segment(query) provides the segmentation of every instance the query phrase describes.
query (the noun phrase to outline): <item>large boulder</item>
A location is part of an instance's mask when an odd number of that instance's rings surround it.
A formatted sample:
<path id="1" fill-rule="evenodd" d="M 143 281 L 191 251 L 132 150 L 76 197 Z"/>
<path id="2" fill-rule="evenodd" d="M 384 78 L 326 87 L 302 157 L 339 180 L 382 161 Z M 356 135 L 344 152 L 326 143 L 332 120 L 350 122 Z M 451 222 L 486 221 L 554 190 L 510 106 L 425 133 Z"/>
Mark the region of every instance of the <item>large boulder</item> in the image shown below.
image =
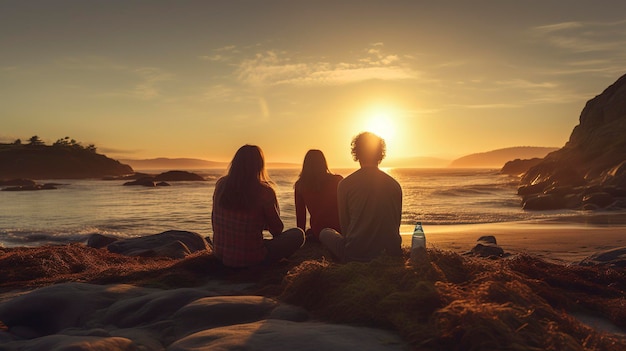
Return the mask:
<path id="1" fill-rule="evenodd" d="M 621 194 L 626 191 L 626 130 L 626 74 L 599 95 L 588 101 L 580 115 L 579 124 L 573 130 L 569 140 L 564 147 L 547 155 L 542 161 L 527 170 L 521 178 L 519 194 L 527 198 L 531 195 L 535 195 L 532 201 L 541 200 L 542 204 L 547 203 L 547 199 L 538 196 L 553 188 L 572 189 L 569 194 L 560 194 L 561 199 L 571 194 L 580 197 L 588 195 L 586 189 L 592 187 L 596 193 L 615 194 Z M 558 208 L 573 206 L 580 208 L 585 205 L 601 208 L 612 202 L 607 195 L 597 195 L 592 199 L 588 199 L 583 203 L 572 201 L 561 201 L 557 204 L 551 203 Z M 547 210 L 555 207 L 539 205 Z M 617 200 L 617 204 L 623 203 Z"/>
<path id="2" fill-rule="evenodd" d="M 28 179 L 16 178 L 18 179 L 0 180 L 0 186 L 33 186 L 37 184 L 35 181 Z"/>
<path id="3" fill-rule="evenodd" d="M 205 179 L 201 176 L 197 174 L 185 171 L 168 171 L 155 176 L 145 175 L 139 177 L 134 180 L 126 182 L 122 185 L 129 186 L 135 185 L 151 187 L 160 186 L 167 186 L 171 185 L 166 181 L 204 181 Z"/>
<path id="4" fill-rule="evenodd" d="M 516 159 L 505 163 L 500 172 L 503 174 L 516 175 L 521 175 L 528 171 L 531 168 L 539 164 L 543 159 L 541 158 L 534 158 L 530 159 Z"/>
<path id="5" fill-rule="evenodd" d="M 126 182 L 122 185 L 127 186 L 138 186 L 153 187 L 157 186 L 154 180 L 154 177 L 142 177 L 135 180 Z"/>
<path id="6" fill-rule="evenodd" d="M 158 234 L 114 241 L 106 246 L 110 252 L 116 253 L 128 256 L 138 256 L 151 257 L 158 256 L 174 258 L 183 258 L 193 253 L 209 249 L 207 242 L 202 236 L 194 232 L 173 230 L 169 230 Z"/>
<path id="7" fill-rule="evenodd" d="M 0 349 L 7 350 L 232 350 L 344 350 L 348 349 L 377 351 L 408 350 L 408 346 L 396 333 L 372 328 L 321 323 L 312 320 L 305 309 L 260 296 L 228 296 L 240 291 L 226 283 L 212 284 L 203 287 L 166 290 L 144 288 L 127 285 L 97 285 L 78 283 L 65 283 L 42 288 L 16 297 L 6 298 L 0 303 L 0 319 L 5 327 L 0 333 Z M 225 297 L 221 292 L 216 289 L 229 291 Z"/>
<path id="8" fill-rule="evenodd" d="M 191 172 L 174 170 L 172 171 L 164 172 L 154 177 L 154 180 L 158 182 L 161 181 L 204 181 L 205 179 L 201 176 L 197 174 Z"/>
<path id="9" fill-rule="evenodd" d="M 2 191 L 29 191 L 46 190 L 50 190 L 57 189 L 56 185 L 52 183 L 47 183 L 45 184 L 41 184 L 25 185 L 15 186 L 4 188 L 3 187 Z"/>
<path id="10" fill-rule="evenodd" d="M 596 253 L 586 258 L 579 263 L 582 265 L 588 266 L 597 265 L 608 266 L 626 268 L 626 247 L 620 247 Z"/>

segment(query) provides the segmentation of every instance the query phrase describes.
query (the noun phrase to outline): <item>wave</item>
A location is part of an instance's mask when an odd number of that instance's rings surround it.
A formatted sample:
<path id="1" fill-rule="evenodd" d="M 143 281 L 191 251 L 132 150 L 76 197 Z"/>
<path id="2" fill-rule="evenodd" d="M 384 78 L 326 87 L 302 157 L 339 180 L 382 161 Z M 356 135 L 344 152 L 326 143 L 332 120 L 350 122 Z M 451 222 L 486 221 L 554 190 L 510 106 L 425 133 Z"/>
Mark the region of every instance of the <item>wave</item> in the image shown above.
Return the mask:
<path id="1" fill-rule="evenodd" d="M 85 243 L 91 235 L 96 234 L 119 237 L 125 236 L 118 232 L 114 232 L 93 227 L 86 227 L 81 229 L 71 230 L 49 230 L 51 231 L 42 230 L 4 229 L 0 230 L 0 242 L 9 247 L 14 246 L 28 246 L 55 245 L 60 245 L 72 243 Z"/>

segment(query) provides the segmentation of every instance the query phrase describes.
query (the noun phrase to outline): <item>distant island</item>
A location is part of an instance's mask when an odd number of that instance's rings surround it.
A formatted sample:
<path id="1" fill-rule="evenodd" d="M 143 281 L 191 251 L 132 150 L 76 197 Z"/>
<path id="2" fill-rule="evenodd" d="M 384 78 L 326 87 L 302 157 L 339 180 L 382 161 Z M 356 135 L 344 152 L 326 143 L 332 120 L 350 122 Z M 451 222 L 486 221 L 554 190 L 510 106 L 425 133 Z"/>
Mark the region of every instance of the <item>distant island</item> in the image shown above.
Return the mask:
<path id="1" fill-rule="evenodd" d="M 522 146 L 518 147 L 512 147 L 499 149 L 486 152 L 470 154 L 454 160 L 449 164 L 449 167 L 456 168 L 501 168 L 506 162 L 517 159 L 522 159 L 543 158 L 551 152 L 558 150 L 556 147 L 543 147 Z"/>
<path id="2" fill-rule="evenodd" d="M 211 161 L 193 158 L 172 158 L 158 157 L 160 158 L 142 159 L 120 159 L 120 162 L 130 165 L 133 169 L 142 170 L 152 170 L 175 169 L 203 169 L 218 168 L 223 169 L 228 166 L 228 162 Z"/>
<path id="3" fill-rule="evenodd" d="M 559 148 L 553 147 L 540 147 L 522 146 L 499 149 L 486 152 L 467 155 L 454 160 L 441 158 L 420 156 L 399 158 L 391 158 L 383 160 L 381 167 L 406 168 L 443 168 L 447 167 L 460 168 L 501 168 L 506 162 L 517 159 L 542 158 Z M 122 163 L 130 165 L 133 169 L 142 171 L 153 170 L 178 169 L 190 170 L 209 169 L 224 169 L 228 168 L 228 162 L 206 160 L 195 158 L 173 158 L 160 157 L 148 159 L 119 159 Z M 271 169 L 300 168 L 302 164 L 283 162 L 268 162 L 267 167 Z"/>
<path id="4" fill-rule="evenodd" d="M 485 152 L 469 154 L 453 160 L 433 157 L 417 157 L 395 158 L 385 159 L 381 165 L 384 167 L 409 168 L 495 168 L 499 169 L 510 160 L 521 159 L 542 158 L 551 152 L 558 150 L 558 148 L 554 147 L 518 146 L 498 149 Z"/>
<path id="5" fill-rule="evenodd" d="M 31 179 L 65 179 L 98 178 L 109 176 L 121 176 L 135 173 L 132 167 L 97 153 L 96 147 L 92 144 L 85 146 L 73 139 L 66 137 L 58 140 L 51 145 L 47 145 L 37 136 L 33 136 L 24 144 L 19 138 L 10 144 L 0 144 L 0 179 L 26 178 Z"/>
<path id="6" fill-rule="evenodd" d="M 158 157 L 160 158 L 142 159 L 121 159 L 120 162 L 127 164 L 137 170 L 154 170 L 177 169 L 191 170 L 210 169 L 227 169 L 229 162 L 213 161 L 194 158 L 172 158 Z M 298 168 L 302 166 L 295 163 L 284 163 L 271 162 L 267 163 L 267 168 Z"/>
<path id="7" fill-rule="evenodd" d="M 186 170 L 219 169 L 225 170 L 228 166 L 228 162 L 207 160 L 195 158 L 170 158 L 162 157 L 147 159 L 125 159 L 115 160 L 99 153 L 93 144 L 86 146 L 68 137 L 59 139 L 51 145 L 47 145 L 37 136 L 33 136 L 24 144 L 19 138 L 12 143 L 0 143 L 0 180 L 20 178 L 37 179 L 62 179 L 117 177 L 131 175 L 137 171 L 162 170 Z M 433 157 L 413 157 L 384 159 L 382 167 L 407 168 L 500 168 L 509 161 L 518 159 L 541 158 L 558 149 L 549 147 L 536 147 L 525 146 L 504 148 L 486 152 L 467 155 L 451 161 L 446 159 Z M 267 162 L 267 168 L 274 169 L 300 168 L 302 164 L 283 162 Z"/>

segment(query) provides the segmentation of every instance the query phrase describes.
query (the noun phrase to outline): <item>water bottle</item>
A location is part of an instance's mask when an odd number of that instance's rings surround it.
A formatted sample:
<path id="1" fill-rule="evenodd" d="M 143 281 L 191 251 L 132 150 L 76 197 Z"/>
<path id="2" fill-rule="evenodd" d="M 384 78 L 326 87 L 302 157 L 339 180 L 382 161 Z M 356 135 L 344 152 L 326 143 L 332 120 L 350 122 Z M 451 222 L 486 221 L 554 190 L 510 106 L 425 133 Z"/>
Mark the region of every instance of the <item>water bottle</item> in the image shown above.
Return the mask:
<path id="1" fill-rule="evenodd" d="M 426 252 L 426 240 L 424 232 L 422 226 L 421 222 L 417 222 L 412 236 L 411 251 L 411 259 L 415 259 L 420 255 Z"/>

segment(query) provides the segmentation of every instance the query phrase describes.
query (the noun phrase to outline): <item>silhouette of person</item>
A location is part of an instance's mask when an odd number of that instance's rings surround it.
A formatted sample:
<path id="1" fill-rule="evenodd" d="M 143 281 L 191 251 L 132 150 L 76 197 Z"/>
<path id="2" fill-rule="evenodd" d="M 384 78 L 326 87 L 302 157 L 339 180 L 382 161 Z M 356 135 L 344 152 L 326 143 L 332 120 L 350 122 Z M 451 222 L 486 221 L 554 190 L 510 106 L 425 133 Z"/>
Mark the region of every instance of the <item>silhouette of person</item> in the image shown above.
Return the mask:
<path id="1" fill-rule="evenodd" d="M 294 186 L 297 226 L 303 230 L 306 230 L 306 225 L 307 209 L 310 215 L 310 228 L 305 231 L 307 240 L 318 240 L 320 231 L 324 228 L 331 228 L 336 230 L 340 230 L 337 201 L 337 188 L 338 184 L 344 177 L 331 173 L 328 167 L 326 159 L 321 150 L 312 149 L 307 152 L 304 159 L 301 172 Z"/>
<path id="2" fill-rule="evenodd" d="M 378 168 L 386 152 L 386 145 L 383 139 L 371 132 L 363 132 L 353 139 L 351 145 L 351 152 L 354 160 L 360 162 L 360 169 L 351 174 L 341 181 L 338 186 L 338 210 L 341 228 L 341 232 L 328 228 L 323 229 L 320 234 L 319 239 L 340 261 L 369 261 L 384 253 L 395 256 L 402 255 L 400 230 L 402 206 L 402 190 L 400 184 L 393 178 Z"/>
<path id="3" fill-rule="evenodd" d="M 245 267 L 259 264 L 276 262 L 291 255 L 304 244 L 305 238 L 304 232 L 299 228 L 293 228 L 283 232 L 284 225 L 279 215 L 279 206 L 273 185 L 266 171 L 263 151 L 256 145 L 243 145 L 236 153 L 229 166 L 228 173 L 216 182 L 213 198 L 212 220 L 214 253 L 226 266 L 235 267 Z M 263 230 L 268 230 L 274 238 L 264 239 Z"/>

